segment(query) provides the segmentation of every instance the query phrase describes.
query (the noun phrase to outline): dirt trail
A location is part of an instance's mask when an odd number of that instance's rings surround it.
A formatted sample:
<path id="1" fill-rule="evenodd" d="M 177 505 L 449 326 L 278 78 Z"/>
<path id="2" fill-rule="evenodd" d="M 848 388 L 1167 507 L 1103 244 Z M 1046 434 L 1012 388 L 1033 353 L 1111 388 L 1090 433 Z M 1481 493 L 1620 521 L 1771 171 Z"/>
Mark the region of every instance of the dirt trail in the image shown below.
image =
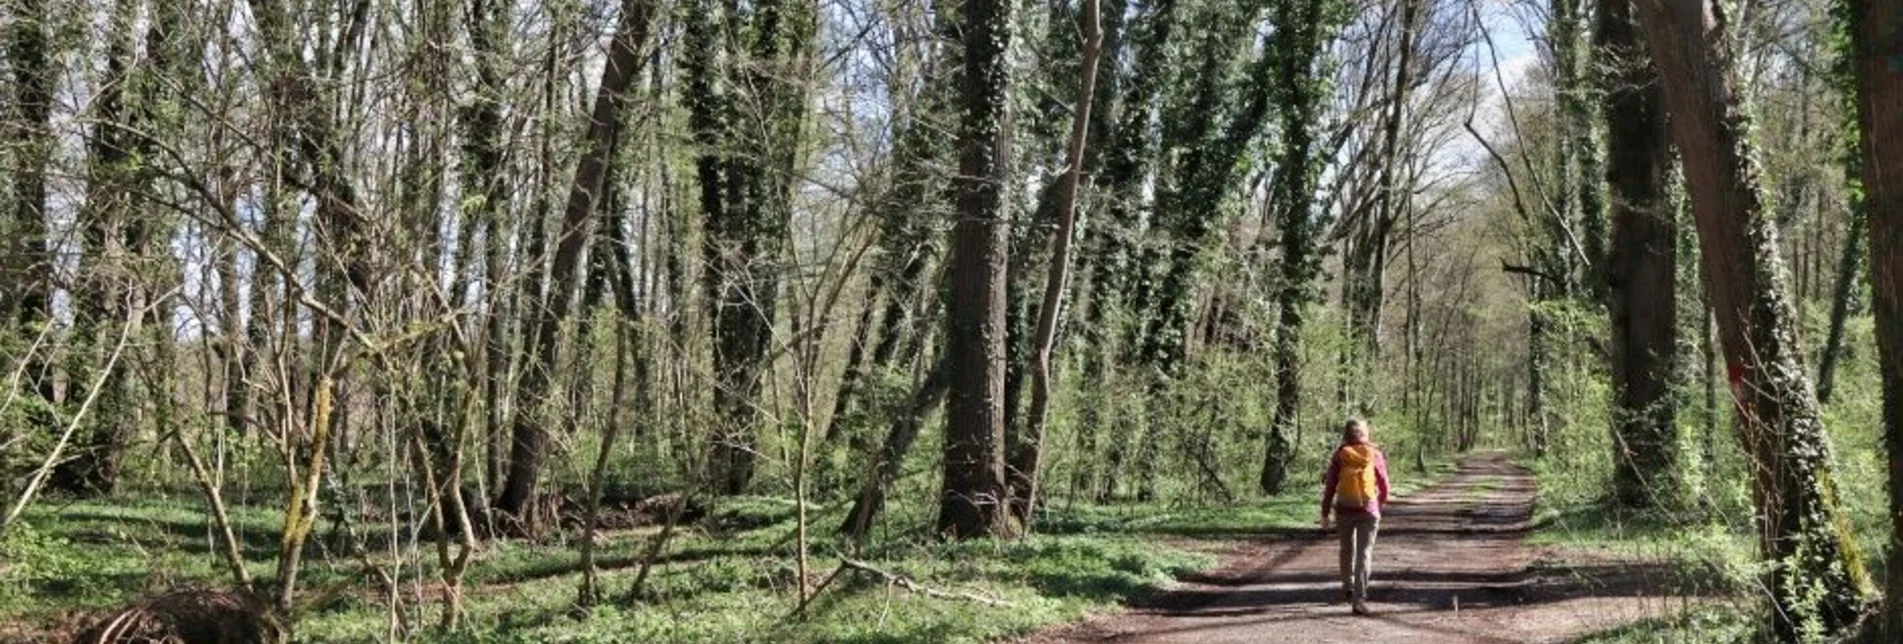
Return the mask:
<path id="1" fill-rule="evenodd" d="M 1038 633 L 1024 640 L 1024 644 L 1079 642 L 1172 643 L 1375 642 L 1436 644 L 1562 642 L 1661 613 L 1680 602 L 1660 595 L 1671 573 L 1637 565 L 1560 566 L 1524 543 L 1536 490 L 1534 477 L 1497 452 L 1466 457 L 1451 479 L 1387 506 L 1376 546 L 1369 617 L 1353 616 L 1339 598 L 1337 540 L 1316 530 L 1269 535 L 1241 547 L 1226 557 L 1223 565 L 1122 612 Z"/>

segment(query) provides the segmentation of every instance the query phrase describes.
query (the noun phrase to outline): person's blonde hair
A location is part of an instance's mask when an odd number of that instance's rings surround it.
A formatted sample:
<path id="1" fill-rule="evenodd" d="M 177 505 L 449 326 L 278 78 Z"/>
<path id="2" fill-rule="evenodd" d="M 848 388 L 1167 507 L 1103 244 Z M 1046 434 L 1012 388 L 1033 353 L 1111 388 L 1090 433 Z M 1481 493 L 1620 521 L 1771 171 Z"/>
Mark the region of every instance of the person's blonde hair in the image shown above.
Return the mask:
<path id="1" fill-rule="evenodd" d="M 1351 443 L 1359 440 L 1364 442 L 1369 439 L 1370 427 L 1366 420 L 1357 417 L 1348 419 L 1343 426 L 1341 439 L 1343 443 Z"/>

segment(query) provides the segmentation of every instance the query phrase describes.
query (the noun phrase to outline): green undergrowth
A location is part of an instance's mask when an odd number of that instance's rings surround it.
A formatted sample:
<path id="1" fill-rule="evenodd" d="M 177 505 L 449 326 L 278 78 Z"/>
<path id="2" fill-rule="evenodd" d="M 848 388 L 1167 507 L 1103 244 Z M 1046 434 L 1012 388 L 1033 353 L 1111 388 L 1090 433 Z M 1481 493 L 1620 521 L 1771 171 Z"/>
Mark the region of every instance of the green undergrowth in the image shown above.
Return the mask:
<path id="1" fill-rule="evenodd" d="M 823 590 L 802 619 L 796 616 L 795 505 L 782 497 L 739 497 L 717 500 L 705 518 L 682 527 L 657 559 L 639 598 L 628 592 L 657 527 L 605 532 L 595 549 L 606 600 L 583 616 L 573 608 L 581 578 L 579 544 L 571 539 L 499 540 L 484 545 L 466 575 L 467 628 L 453 635 L 434 632 L 442 601 L 434 545 L 384 523 L 364 522 L 355 528 L 369 554 L 351 556 L 323 522 L 314 534 L 301 580 L 299 640 L 313 642 L 386 642 L 394 622 L 420 642 L 977 642 L 998 640 L 1114 608 L 1216 563 L 1216 554 L 1248 536 L 1310 529 L 1316 522 L 1318 485 L 1304 481 L 1280 496 L 1223 501 L 1094 504 L 1055 499 L 1038 518 L 1038 535 L 1015 541 L 939 542 L 925 533 L 931 507 L 899 498 L 857 559 L 946 597 L 913 591 L 878 574 L 847 569 Z M 51 500 L 29 511 L 0 546 L 0 623 L 48 623 L 94 613 L 170 588 L 223 585 L 229 580 L 207 513 L 198 498 L 150 494 L 82 502 Z M 266 580 L 273 576 L 280 514 L 260 506 L 236 506 L 231 517 L 252 578 Z M 810 505 L 809 579 L 814 586 L 839 570 L 847 545 L 830 531 L 843 519 L 844 505 Z M 1455 471 L 1451 461 L 1431 460 L 1425 473 L 1399 461 L 1392 465 L 1396 494 L 1406 497 Z M 363 573 L 372 564 L 399 580 L 399 619 L 392 620 L 389 600 Z"/>
<path id="2" fill-rule="evenodd" d="M 1542 493 L 1535 507 L 1535 529 L 1527 540 L 1557 567 L 1605 571 L 1647 570 L 1645 581 L 1658 585 L 1645 591 L 1668 605 L 1664 615 L 1593 635 L 1581 641 L 1606 644 L 1747 641 L 1756 636 L 1758 604 L 1751 591 L 1762 573 L 1748 512 L 1732 504 L 1742 499 L 1681 498 L 1660 509 L 1638 511 L 1620 508 L 1604 495 L 1602 486 L 1578 488 L 1568 474 L 1554 471 L 1554 462 L 1529 462 L 1542 481 Z"/>
<path id="3" fill-rule="evenodd" d="M 796 617 L 795 564 L 790 556 L 759 551 L 674 561 L 657 565 L 643 597 L 631 602 L 624 596 L 633 568 L 611 569 L 603 575 L 611 600 L 582 617 L 572 610 L 578 574 L 551 575 L 525 581 L 484 585 L 472 591 L 468 628 L 456 635 L 425 635 L 420 641 L 469 643 L 682 641 L 691 642 L 977 642 L 1020 634 L 1046 624 L 1073 619 L 1159 587 L 1173 578 L 1211 565 L 1210 556 L 1159 547 L 1131 536 L 1038 536 L 1014 542 L 924 543 L 885 546 L 867 555 L 873 566 L 949 597 L 930 597 L 889 582 L 879 574 L 846 570 L 816 598 L 804 620 Z M 385 607 L 379 603 L 359 602 L 311 616 L 302 625 L 302 635 L 312 641 L 371 641 L 382 639 Z M 817 553 L 810 562 L 816 582 L 840 570 L 838 557 Z M 743 542 L 765 535 L 740 535 Z"/>
<path id="4" fill-rule="evenodd" d="M 500 540 L 484 545 L 466 575 L 467 628 L 455 635 L 434 634 L 441 598 L 434 546 L 386 523 L 363 522 L 356 530 L 370 554 L 353 557 L 319 523 L 301 580 L 301 642 L 384 642 L 393 628 L 389 601 L 362 573 L 371 564 L 400 580 L 400 620 L 421 642 L 988 642 L 1105 611 L 1213 564 L 1225 545 L 1251 535 L 1307 529 L 1315 524 L 1317 485 L 1301 485 L 1282 495 L 1221 502 L 1076 503 L 1057 499 L 1038 517 L 1038 535 L 1015 541 L 938 542 L 923 532 L 931 508 L 897 502 L 858 559 L 948 597 L 927 596 L 869 572 L 845 570 L 820 594 L 803 619 L 796 617 L 795 504 L 783 498 L 743 497 L 718 500 L 704 519 L 682 527 L 657 559 L 641 596 L 630 599 L 628 590 L 657 527 L 606 532 L 596 543 L 606 600 L 582 618 L 572 606 L 581 580 L 578 543 L 560 538 L 542 541 Z M 196 498 L 153 494 L 86 502 L 50 501 L 30 510 L 0 545 L 0 623 L 48 623 L 99 611 L 172 588 L 223 585 L 230 579 L 204 508 Z M 234 527 L 251 576 L 267 581 L 274 573 L 279 515 L 266 507 L 232 507 Z M 814 586 L 838 570 L 847 545 L 829 531 L 843 518 L 844 506 L 813 506 L 809 577 Z M 1408 495 L 1453 472 L 1452 463 L 1434 460 L 1425 474 L 1396 463 L 1396 493 Z"/>
<path id="5" fill-rule="evenodd" d="M 1760 620 L 1755 619 L 1749 612 L 1731 604 L 1707 604 L 1694 606 L 1664 617 L 1639 621 L 1619 628 L 1594 634 L 1578 640 L 1576 644 L 1701 644 L 1709 642 L 1748 642 L 1759 638 L 1757 630 Z"/>

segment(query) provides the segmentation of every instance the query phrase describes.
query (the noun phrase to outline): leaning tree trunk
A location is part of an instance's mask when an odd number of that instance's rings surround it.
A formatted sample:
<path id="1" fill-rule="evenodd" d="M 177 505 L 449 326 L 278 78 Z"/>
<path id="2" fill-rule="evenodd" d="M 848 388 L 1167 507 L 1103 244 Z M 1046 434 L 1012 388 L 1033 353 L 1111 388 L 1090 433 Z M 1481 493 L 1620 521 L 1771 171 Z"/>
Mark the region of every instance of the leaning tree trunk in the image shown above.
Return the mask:
<path id="1" fill-rule="evenodd" d="M 1903 111 L 1896 108 L 1903 103 L 1903 0 L 1847 0 L 1859 124 L 1862 177 L 1868 221 L 1877 340 L 1884 397 L 1885 441 L 1891 455 L 1889 462 L 1890 514 L 1895 526 L 1903 526 Z M 1881 628 L 1892 642 L 1903 635 L 1903 557 L 1898 556 L 1903 539 L 1903 529 L 1893 528 Z"/>
<path id="2" fill-rule="evenodd" d="M 1612 247 L 1606 273 L 1612 319 L 1614 412 L 1614 495 L 1626 507 L 1649 508 L 1670 500 L 1660 496 L 1673 488 L 1668 478 L 1675 469 L 1675 405 L 1671 391 L 1677 351 L 1676 232 L 1668 193 L 1671 163 L 1656 74 L 1640 46 L 1629 0 L 1600 0 L 1597 9 L 1597 36 L 1611 70 L 1607 76 L 1605 116 L 1608 157 L 1605 178 L 1611 189 Z"/>
<path id="3" fill-rule="evenodd" d="M 1836 279 L 1832 292 L 1826 339 L 1820 356 L 1816 388 L 1820 403 L 1828 404 L 1833 394 L 1836 371 L 1842 355 L 1851 302 L 1858 283 L 1858 274 L 1862 267 L 1868 230 L 1867 203 L 1852 203 L 1849 224 L 1838 261 Z"/>
<path id="4" fill-rule="evenodd" d="M 549 437 L 543 424 L 550 416 L 548 406 L 554 402 L 548 394 L 552 371 L 558 363 L 558 331 L 571 310 L 576 291 L 573 286 L 593 225 L 622 111 L 623 98 L 641 68 L 640 53 L 650 25 L 651 5 L 645 0 L 623 0 L 617 30 L 590 116 L 586 153 L 579 160 L 567 200 L 549 281 L 551 285 L 545 310 L 537 315 L 528 354 L 534 363 L 523 369 L 518 398 L 528 406 L 515 415 L 507 476 L 493 509 L 520 523 L 529 520 L 534 490 L 546 456 Z"/>
<path id="5" fill-rule="evenodd" d="M 1033 393 L 1025 438 L 1015 445 L 1011 458 L 1010 511 L 1014 519 L 1028 530 L 1038 500 L 1040 459 L 1051 397 L 1053 360 L 1058 321 L 1069 280 L 1072 240 L 1074 235 L 1076 202 L 1086 153 L 1102 41 L 1099 0 L 1085 0 L 1081 21 L 1084 28 L 1081 69 L 1083 76 L 1072 115 L 1073 120 L 1067 156 L 1067 170 L 1060 181 L 1057 208 L 1057 227 L 1053 235 L 1049 270 L 1032 343 Z"/>
<path id="6" fill-rule="evenodd" d="M 1857 621 L 1867 598 L 1869 582 L 1836 495 L 1836 482 L 1830 466 L 1830 445 L 1800 353 L 1793 310 L 1786 291 L 1775 224 L 1764 203 L 1759 173 L 1748 136 L 1750 120 L 1732 79 L 1733 65 L 1727 7 L 1712 0 L 1639 0 L 1638 14 L 1661 77 L 1674 141 L 1681 152 L 1690 201 L 1699 234 L 1701 270 L 1717 321 L 1739 420 L 1740 437 L 1752 466 L 1754 498 L 1759 509 L 1762 554 L 1771 565 L 1766 583 L 1774 603 L 1772 626 L 1783 639 L 1792 640 L 1808 625 L 1833 634 Z"/>
<path id="7" fill-rule="evenodd" d="M 1010 78 L 1008 57 L 1013 4 L 1007 0 L 966 0 L 961 8 L 964 42 L 960 98 L 959 159 L 955 220 L 948 272 L 947 341 L 950 383 L 943 451 L 943 485 L 936 531 L 952 539 L 1014 535 L 1017 529 L 1008 523 L 1005 508 L 1003 397 L 1005 369 L 1007 233 L 1005 200 L 1010 150 L 1008 107 Z"/>
<path id="8" fill-rule="evenodd" d="M 878 452 L 870 455 L 857 496 L 840 529 L 856 545 L 863 544 L 872 521 L 883 508 L 887 489 L 900 475 L 903 462 L 917 438 L 925 420 L 947 395 L 950 374 L 941 357 L 926 370 L 903 408 L 891 416 L 888 434 Z"/>

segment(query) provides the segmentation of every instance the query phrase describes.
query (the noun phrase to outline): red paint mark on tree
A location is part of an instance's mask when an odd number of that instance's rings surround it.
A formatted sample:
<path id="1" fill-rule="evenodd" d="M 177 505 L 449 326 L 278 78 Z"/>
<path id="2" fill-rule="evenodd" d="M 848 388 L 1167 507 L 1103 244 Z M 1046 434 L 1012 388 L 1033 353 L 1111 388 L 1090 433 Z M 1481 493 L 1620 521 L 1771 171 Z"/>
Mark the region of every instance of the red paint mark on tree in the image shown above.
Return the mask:
<path id="1" fill-rule="evenodd" d="M 1750 405 L 1745 382 L 1746 377 L 1750 370 L 1748 366 L 1741 362 L 1729 361 L 1727 365 L 1727 378 L 1738 413 L 1742 416 L 1748 416 Z"/>

